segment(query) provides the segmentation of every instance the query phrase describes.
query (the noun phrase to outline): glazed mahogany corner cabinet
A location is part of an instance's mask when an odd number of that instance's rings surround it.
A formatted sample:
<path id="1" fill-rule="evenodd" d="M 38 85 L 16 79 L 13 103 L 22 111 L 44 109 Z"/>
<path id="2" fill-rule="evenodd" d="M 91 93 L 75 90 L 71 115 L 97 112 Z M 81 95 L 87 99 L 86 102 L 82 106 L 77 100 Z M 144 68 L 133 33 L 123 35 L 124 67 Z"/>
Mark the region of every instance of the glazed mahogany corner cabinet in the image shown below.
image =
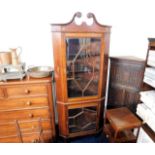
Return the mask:
<path id="1" fill-rule="evenodd" d="M 102 125 L 106 83 L 107 76 L 108 56 L 109 48 L 110 28 L 112 27 L 99 24 L 95 18 L 94 14 L 90 13 L 86 14 L 88 18 L 92 19 L 93 23 L 89 26 L 86 22 L 82 22 L 81 25 L 77 25 L 74 18 L 80 18 L 82 14 L 78 12 L 74 15 L 72 20 L 68 23 L 64 24 L 52 24 L 53 49 L 54 53 L 54 66 L 55 70 L 56 90 L 56 97 L 58 110 L 59 132 L 60 136 L 67 138 L 97 133 L 101 129 Z"/>

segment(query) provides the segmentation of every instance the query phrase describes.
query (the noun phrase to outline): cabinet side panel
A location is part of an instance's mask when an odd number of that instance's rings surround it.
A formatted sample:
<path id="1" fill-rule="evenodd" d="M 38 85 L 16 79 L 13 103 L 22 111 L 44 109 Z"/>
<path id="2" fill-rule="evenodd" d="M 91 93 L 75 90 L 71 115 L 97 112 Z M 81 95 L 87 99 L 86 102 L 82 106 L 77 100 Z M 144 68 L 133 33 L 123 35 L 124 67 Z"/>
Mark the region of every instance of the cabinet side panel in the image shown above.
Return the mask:
<path id="1" fill-rule="evenodd" d="M 61 33 L 57 32 L 54 32 L 52 38 L 53 36 L 53 47 L 54 63 L 55 76 L 56 86 L 56 95 L 57 101 L 63 101 L 64 98 L 63 87 L 62 77 L 64 76 L 62 72 L 63 65 L 62 62 L 62 52 L 61 54 L 62 50 L 61 52 L 62 47 L 60 46 L 62 46 L 61 37 Z"/>
<path id="2" fill-rule="evenodd" d="M 51 84 L 48 84 L 48 99 L 49 103 L 48 101 L 50 113 L 51 120 L 52 128 L 53 133 L 52 131 L 52 135 L 55 139 L 56 134 L 55 127 L 55 121 L 54 108 L 54 104 L 53 106 L 54 102 L 53 104 L 53 98 L 52 93 L 53 95 L 52 91 L 53 92 Z"/>
<path id="3" fill-rule="evenodd" d="M 105 96 L 106 88 L 107 77 L 108 65 L 109 50 L 110 35 L 110 33 L 105 33 L 104 36 L 104 48 L 103 46 L 104 50 L 104 59 L 103 63 L 104 61 L 103 67 L 104 65 L 103 70 L 103 76 L 102 79 L 103 77 L 102 91 L 102 96 Z"/>
<path id="4" fill-rule="evenodd" d="M 68 126 L 67 122 L 68 124 L 67 118 L 68 118 L 66 105 L 61 103 L 59 103 L 57 104 L 58 112 L 58 118 L 59 124 L 58 122 L 59 126 L 59 132 L 60 136 L 67 137 L 68 135 Z"/>

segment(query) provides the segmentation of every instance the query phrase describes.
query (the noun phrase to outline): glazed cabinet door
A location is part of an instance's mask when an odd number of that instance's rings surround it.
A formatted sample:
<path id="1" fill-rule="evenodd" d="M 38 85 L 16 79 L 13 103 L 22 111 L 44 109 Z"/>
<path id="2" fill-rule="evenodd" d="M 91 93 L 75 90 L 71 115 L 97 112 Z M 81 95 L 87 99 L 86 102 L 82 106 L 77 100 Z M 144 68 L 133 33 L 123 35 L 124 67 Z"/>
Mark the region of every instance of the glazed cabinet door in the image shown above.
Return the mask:
<path id="1" fill-rule="evenodd" d="M 92 23 L 90 24 L 84 21 L 77 25 L 75 18 L 81 18 L 82 14 L 80 12 L 76 12 L 70 22 L 63 24 L 52 24 L 52 28 L 54 59 L 55 74 L 56 88 L 56 96 L 58 108 L 59 132 L 62 137 L 68 138 L 85 135 L 96 133 L 98 132 L 100 127 L 101 117 L 103 110 L 105 96 L 105 92 L 107 73 L 107 64 L 109 48 L 110 32 L 111 27 L 104 25 L 98 23 L 93 13 L 88 13 L 87 16 L 88 20 L 91 19 Z"/>
<path id="2" fill-rule="evenodd" d="M 101 43 L 102 41 L 100 37 L 66 37 L 65 39 L 66 53 L 66 82 L 67 98 L 71 99 L 88 97 L 87 98 L 94 96 L 99 96 L 99 92 L 100 86 L 101 84 L 99 78 L 100 80 L 101 71 L 100 73 L 101 67 L 101 59 L 102 55 L 101 48 Z"/>
<path id="3" fill-rule="evenodd" d="M 97 106 L 88 106 L 84 107 L 79 107 L 71 109 L 69 107 L 68 112 L 68 130 L 69 134 L 76 134 L 78 132 L 86 132 L 84 131 L 90 132 L 94 130 L 96 131 L 97 129 L 97 119 L 98 121 L 97 117 L 98 111 Z"/>

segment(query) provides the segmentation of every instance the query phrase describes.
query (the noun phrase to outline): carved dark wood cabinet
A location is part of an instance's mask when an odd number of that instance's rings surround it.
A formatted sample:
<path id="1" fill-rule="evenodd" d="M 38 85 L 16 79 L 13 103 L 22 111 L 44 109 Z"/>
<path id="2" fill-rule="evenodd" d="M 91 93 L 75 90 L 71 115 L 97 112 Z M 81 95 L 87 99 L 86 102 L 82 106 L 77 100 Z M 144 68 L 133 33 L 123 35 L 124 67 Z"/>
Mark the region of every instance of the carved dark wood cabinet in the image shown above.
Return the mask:
<path id="1" fill-rule="evenodd" d="M 139 101 L 139 92 L 141 88 L 142 84 L 144 71 L 145 61 L 142 60 L 138 58 L 132 57 L 111 57 L 110 60 L 111 67 L 110 68 L 110 76 L 109 87 L 108 104 L 108 108 L 112 108 L 126 106 L 131 110 L 135 112 L 136 110 L 136 106 Z"/>
<path id="2" fill-rule="evenodd" d="M 91 13 L 87 14 L 87 17 L 93 19 L 92 25 L 88 25 L 84 22 L 80 25 L 76 25 L 75 18 L 77 17 L 81 17 L 81 13 L 76 13 L 70 23 L 64 24 L 52 24 L 53 49 L 54 55 L 55 81 L 56 79 L 56 94 L 58 111 L 59 131 L 60 135 L 65 138 L 69 138 L 79 136 L 97 133 L 101 127 L 101 123 L 103 111 L 105 95 L 105 90 L 107 74 L 107 67 L 108 59 L 109 45 L 110 27 L 108 26 L 102 25 L 97 22 L 95 16 Z"/>

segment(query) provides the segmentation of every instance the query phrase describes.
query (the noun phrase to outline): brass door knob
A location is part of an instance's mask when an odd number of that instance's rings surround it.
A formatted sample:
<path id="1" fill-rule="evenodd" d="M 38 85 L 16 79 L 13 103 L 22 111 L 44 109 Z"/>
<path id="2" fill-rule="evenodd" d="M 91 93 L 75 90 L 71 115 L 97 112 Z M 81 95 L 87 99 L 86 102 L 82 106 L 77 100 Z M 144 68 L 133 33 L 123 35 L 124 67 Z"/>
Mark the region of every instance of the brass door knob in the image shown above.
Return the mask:
<path id="1" fill-rule="evenodd" d="M 24 90 L 25 94 L 29 94 L 30 92 L 30 90 L 26 89 L 25 88 L 25 92 Z"/>
<path id="2" fill-rule="evenodd" d="M 29 101 L 28 101 L 25 103 L 29 106 L 33 104 Z"/>
<path id="3" fill-rule="evenodd" d="M 30 116 L 28 117 L 33 118 L 33 114 L 32 113 L 28 115 Z"/>

